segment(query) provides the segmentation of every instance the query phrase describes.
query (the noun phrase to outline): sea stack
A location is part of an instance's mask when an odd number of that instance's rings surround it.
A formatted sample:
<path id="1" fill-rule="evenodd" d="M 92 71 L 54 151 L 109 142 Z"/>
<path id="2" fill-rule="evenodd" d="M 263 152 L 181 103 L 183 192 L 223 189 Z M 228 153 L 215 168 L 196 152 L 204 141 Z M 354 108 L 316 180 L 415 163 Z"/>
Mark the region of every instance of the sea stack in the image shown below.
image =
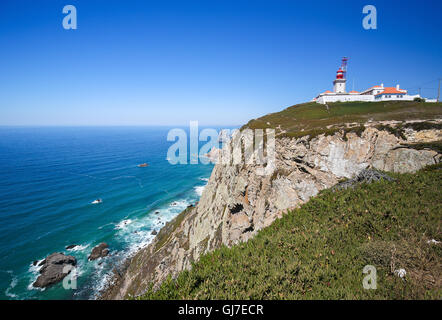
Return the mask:
<path id="1" fill-rule="evenodd" d="M 109 253 L 108 244 L 104 243 L 101 243 L 95 247 L 93 249 L 91 253 L 87 259 L 91 261 L 94 260 L 107 256 Z"/>
<path id="2" fill-rule="evenodd" d="M 76 266 L 77 262 L 74 256 L 67 256 L 61 253 L 53 253 L 40 263 L 39 266 L 41 266 L 40 275 L 37 279 L 33 284 L 34 287 L 44 288 L 61 281 L 64 277 L 70 273 L 72 267 Z"/>

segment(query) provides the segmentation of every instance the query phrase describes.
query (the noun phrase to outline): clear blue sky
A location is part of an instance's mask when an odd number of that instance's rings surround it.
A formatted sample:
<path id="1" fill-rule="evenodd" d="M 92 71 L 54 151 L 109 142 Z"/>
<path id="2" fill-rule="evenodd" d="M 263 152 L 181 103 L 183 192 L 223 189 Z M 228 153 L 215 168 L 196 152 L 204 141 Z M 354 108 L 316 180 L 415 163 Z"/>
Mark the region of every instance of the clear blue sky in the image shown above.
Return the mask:
<path id="1" fill-rule="evenodd" d="M 403 88 L 416 92 L 420 85 L 424 96 L 436 97 L 437 78 L 442 77 L 442 1 L 284 1 L 272 0 L 136 1 L 2 0 L 0 4 L 0 125 L 182 125 L 196 119 L 205 125 L 235 125 L 294 104 L 307 101 L 323 90 L 330 89 L 342 56 L 349 56 L 348 87 L 360 90 L 382 82 L 390 86 L 400 83 Z M 378 30 L 362 29 L 362 7 L 367 4 L 376 5 L 378 13 Z M 77 8 L 78 30 L 62 29 L 63 5 L 72 4 Z"/>

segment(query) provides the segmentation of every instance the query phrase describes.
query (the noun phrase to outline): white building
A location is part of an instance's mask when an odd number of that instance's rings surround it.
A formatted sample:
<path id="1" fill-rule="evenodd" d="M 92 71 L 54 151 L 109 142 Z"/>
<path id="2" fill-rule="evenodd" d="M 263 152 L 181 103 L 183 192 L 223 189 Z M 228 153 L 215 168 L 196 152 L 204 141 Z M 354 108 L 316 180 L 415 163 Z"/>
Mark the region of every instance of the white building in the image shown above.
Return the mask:
<path id="1" fill-rule="evenodd" d="M 420 95 L 408 95 L 408 90 L 400 89 L 399 84 L 394 87 L 384 87 L 383 84 L 372 87 L 361 92 L 354 91 L 346 92 L 346 80 L 345 75 L 346 73 L 341 66 L 337 72 L 336 78 L 333 82 L 333 92 L 328 90 L 320 94 L 312 100 L 318 102 L 316 103 L 325 104 L 331 102 L 339 102 L 362 101 L 366 102 L 389 101 L 395 100 L 408 101 L 412 101 L 416 98 L 420 98 Z"/>

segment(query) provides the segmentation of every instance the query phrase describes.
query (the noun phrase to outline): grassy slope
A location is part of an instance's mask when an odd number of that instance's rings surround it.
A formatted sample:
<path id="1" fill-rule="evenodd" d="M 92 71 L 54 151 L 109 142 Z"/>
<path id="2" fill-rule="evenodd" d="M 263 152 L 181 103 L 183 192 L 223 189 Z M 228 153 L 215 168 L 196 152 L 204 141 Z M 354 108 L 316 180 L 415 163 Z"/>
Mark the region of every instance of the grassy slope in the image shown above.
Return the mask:
<path id="1" fill-rule="evenodd" d="M 327 131 L 327 126 L 339 126 L 345 123 L 363 123 L 370 119 L 379 121 L 386 120 L 398 120 L 433 119 L 438 117 L 442 117 L 442 103 L 426 103 L 402 101 L 393 101 L 391 102 L 360 102 L 330 103 L 328 111 L 325 105 L 314 103 L 306 103 L 292 106 L 282 111 L 266 115 L 260 118 L 251 120 L 243 128 L 257 129 L 274 128 L 280 127 L 289 136 L 301 136 L 310 133 L 314 133 Z"/>
<path id="2" fill-rule="evenodd" d="M 224 247 L 202 256 L 190 271 L 182 272 L 177 279 L 165 281 L 157 292 L 149 291 L 140 299 L 363 299 L 442 298 L 441 279 L 442 245 L 431 245 L 426 242 L 430 239 L 441 240 L 442 196 L 440 190 L 442 186 L 442 172 L 440 164 L 413 174 L 391 174 L 398 179 L 394 182 L 383 181 L 358 187 L 354 189 L 337 191 L 325 190 L 300 208 L 290 212 L 267 228 L 261 230 L 255 238 L 231 248 Z M 362 286 L 363 275 L 362 270 L 367 263 L 376 266 L 378 278 L 378 290 L 365 290 Z M 406 282 L 394 275 L 391 270 L 403 268 L 407 271 Z"/>

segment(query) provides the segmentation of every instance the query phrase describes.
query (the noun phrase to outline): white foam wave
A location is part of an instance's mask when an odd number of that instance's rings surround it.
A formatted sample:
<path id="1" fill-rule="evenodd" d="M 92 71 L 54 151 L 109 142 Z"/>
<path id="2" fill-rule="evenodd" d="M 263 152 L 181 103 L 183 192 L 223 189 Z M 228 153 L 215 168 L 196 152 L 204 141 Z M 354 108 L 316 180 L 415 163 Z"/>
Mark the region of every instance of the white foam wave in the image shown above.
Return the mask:
<path id="1" fill-rule="evenodd" d="M 123 220 L 116 225 L 115 229 L 119 229 L 115 236 L 116 236 L 119 242 L 125 243 L 125 249 L 116 253 L 112 256 L 119 261 L 123 261 L 137 253 L 141 249 L 149 245 L 156 236 L 151 234 L 153 230 L 159 231 L 164 225 L 185 209 L 194 201 L 193 197 L 188 199 L 186 198 L 173 201 L 167 205 L 156 209 L 149 214 L 138 218 L 128 219 Z M 106 267 L 104 267 L 105 263 L 100 266 L 96 265 L 96 281 L 94 285 L 94 291 L 93 296 L 97 297 L 98 293 L 108 285 L 113 278 L 113 272 Z"/>
<path id="2" fill-rule="evenodd" d="M 170 207 L 182 208 L 184 209 L 190 204 L 189 201 L 185 200 L 179 200 L 177 201 L 173 201 L 170 205 Z"/>
<path id="3" fill-rule="evenodd" d="M 82 251 L 89 247 L 89 244 L 85 244 L 87 245 L 76 245 L 74 248 L 70 249 L 66 249 L 69 251 Z"/>
<path id="4" fill-rule="evenodd" d="M 196 186 L 198 187 L 194 187 L 194 189 L 198 196 L 201 197 L 204 190 L 205 186 Z"/>
<path id="5" fill-rule="evenodd" d="M 14 289 L 18 282 L 18 278 L 17 277 L 13 275 L 13 271 L 9 270 L 6 272 L 9 273 L 12 277 L 12 279 L 10 285 L 5 291 L 5 295 L 11 298 L 18 298 L 18 296 L 10 291 L 13 289 Z"/>
<path id="6" fill-rule="evenodd" d="M 180 199 L 169 203 L 169 205 L 162 208 L 155 209 L 155 211 L 150 214 L 138 219 L 131 220 L 129 219 L 123 221 L 119 223 L 120 229 L 117 235 L 122 241 L 128 245 L 125 250 L 125 256 L 128 257 L 134 254 L 139 250 L 145 247 L 151 243 L 155 236 L 151 234 L 153 230 L 159 231 L 167 222 L 171 220 L 190 205 L 190 200 L 184 199 Z M 130 220 L 130 224 L 126 222 Z"/>
<path id="7" fill-rule="evenodd" d="M 133 220 L 129 219 L 125 219 L 127 220 L 122 220 L 121 222 L 116 225 L 115 229 L 123 229 L 127 227 L 127 226 L 133 222 Z"/>
<path id="8" fill-rule="evenodd" d="M 40 273 L 40 269 L 42 268 L 42 264 L 40 267 L 40 263 L 44 261 L 46 259 L 44 258 L 36 261 L 35 266 L 33 262 L 32 261 L 28 270 L 30 274 L 31 272 L 31 281 L 29 284 L 27 288 L 29 290 L 35 290 L 44 291 L 45 289 L 46 288 L 42 288 L 34 287 L 33 284 L 37 279 Z"/>
<path id="9" fill-rule="evenodd" d="M 38 274 L 40 270 L 43 267 L 39 265 L 41 264 L 40 263 L 44 261 L 46 259 L 44 258 L 40 260 L 37 260 L 35 264 L 35 266 L 33 262 L 32 261 L 29 268 L 29 272 L 33 273 L 34 274 Z"/>
<path id="10" fill-rule="evenodd" d="M 32 279 L 29 285 L 28 284 L 27 290 L 34 290 L 41 291 L 45 291 L 46 288 L 34 287 L 33 284 L 36 280 L 37 279 L 33 279 L 33 281 Z"/>
<path id="11" fill-rule="evenodd" d="M 95 287 L 94 297 L 97 298 L 98 298 L 100 292 L 107 286 L 111 284 L 113 279 L 113 273 L 111 272 L 107 272 L 98 279 L 100 279 Z"/>
<path id="12" fill-rule="evenodd" d="M 109 225 L 113 225 L 113 223 L 108 223 L 102 226 L 98 227 L 98 229 L 101 229 Z"/>

